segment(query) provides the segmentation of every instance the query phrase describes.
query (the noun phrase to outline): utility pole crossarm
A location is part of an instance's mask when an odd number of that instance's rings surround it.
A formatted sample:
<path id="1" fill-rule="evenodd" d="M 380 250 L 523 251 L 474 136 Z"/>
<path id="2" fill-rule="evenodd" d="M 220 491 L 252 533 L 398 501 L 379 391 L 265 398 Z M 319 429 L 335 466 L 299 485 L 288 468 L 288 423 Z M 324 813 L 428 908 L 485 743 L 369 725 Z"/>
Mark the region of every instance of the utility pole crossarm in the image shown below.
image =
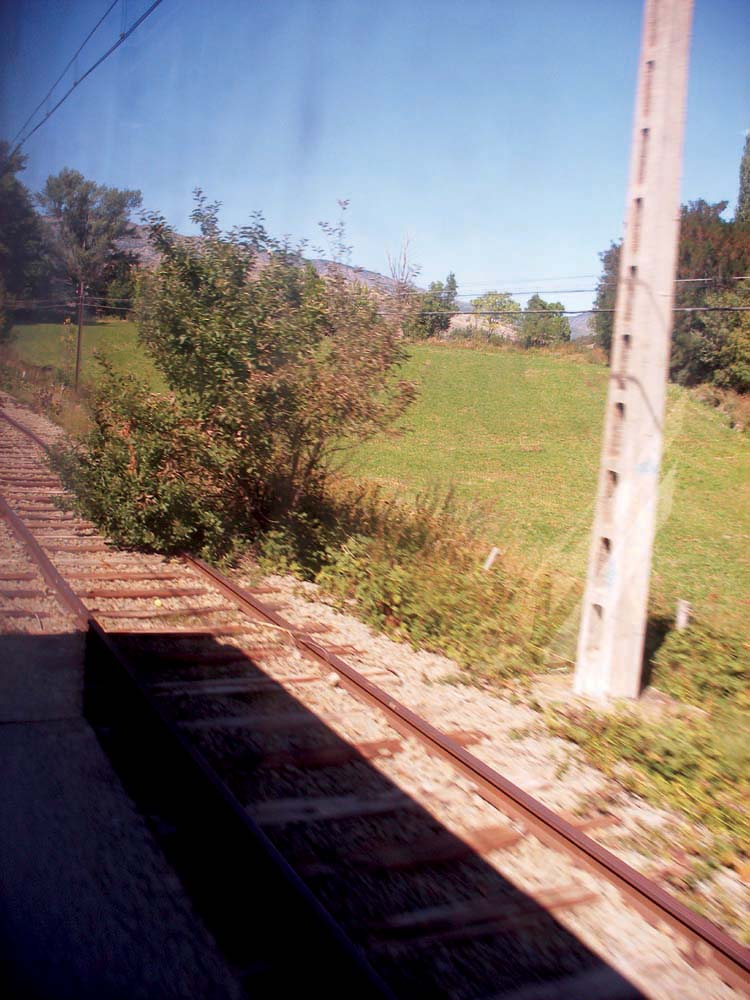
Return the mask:
<path id="1" fill-rule="evenodd" d="M 575 680 L 575 692 L 596 697 L 640 695 L 649 581 L 657 507 L 679 230 L 679 200 L 692 0 L 646 0 L 632 141 L 624 242 L 621 252 L 611 356 L 611 368 L 595 517 L 579 638 Z"/>

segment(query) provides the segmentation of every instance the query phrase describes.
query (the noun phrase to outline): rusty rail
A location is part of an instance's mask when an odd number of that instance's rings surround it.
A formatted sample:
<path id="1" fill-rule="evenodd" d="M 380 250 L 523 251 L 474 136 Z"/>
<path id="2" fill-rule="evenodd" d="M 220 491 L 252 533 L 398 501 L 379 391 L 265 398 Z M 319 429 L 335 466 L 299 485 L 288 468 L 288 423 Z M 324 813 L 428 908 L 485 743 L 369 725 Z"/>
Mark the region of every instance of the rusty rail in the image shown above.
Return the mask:
<path id="1" fill-rule="evenodd" d="M 690 946 L 689 959 L 698 964 L 705 963 L 713 967 L 733 986 L 747 988 L 750 984 L 750 949 L 741 945 L 706 919 L 695 913 L 670 894 L 521 789 L 377 686 L 338 656 L 329 652 L 311 636 L 301 631 L 259 600 L 200 559 L 186 556 L 188 564 L 208 575 L 222 592 L 291 635 L 300 649 L 335 670 L 351 692 L 384 712 L 397 730 L 417 738 L 431 751 L 450 762 L 455 768 L 475 782 L 482 797 L 522 820 L 542 842 L 556 848 L 562 848 L 617 887 L 634 906 L 650 918 L 664 921 L 686 938 Z M 707 944 L 711 952 L 702 954 Z"/>

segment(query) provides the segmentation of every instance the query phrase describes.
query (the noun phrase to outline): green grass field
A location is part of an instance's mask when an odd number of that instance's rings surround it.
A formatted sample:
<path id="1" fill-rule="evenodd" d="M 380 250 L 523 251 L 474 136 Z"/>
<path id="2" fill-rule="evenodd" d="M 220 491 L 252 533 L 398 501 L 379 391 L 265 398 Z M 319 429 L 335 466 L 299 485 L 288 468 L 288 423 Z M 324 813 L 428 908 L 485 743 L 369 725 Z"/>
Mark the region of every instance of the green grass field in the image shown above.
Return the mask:
<path id="1" fill-rule="evenodd" d="M 136 325 L 132 322 L 114 319 L 84 324 L 80 378 L 84 387 L 96 384 L 100 369 L 94 356 L 99 353 L 108 358 L 116 368 L 144 378 L 157 389 L 162 388 L 163 383 L 150 360 L 138 343 Z M 67 379 L 72 379 L 75 360 L 76 327 L 65 329 L 61 323 L 49 324 L 20 324 L 13 327 L 11 350 L 21 360 L 38 366 L 50 366 Z"/>
<path id="2" fill-rule="evenodd" d="M 404 435 L 373 440 L 352 456 L 347 469 L 397 492 L 454 488 L 461 504 L 476 515 L 489 544 L 511 551 L 531 564 L 583 578 L 592 519 L 608 370 L 587 360 L 586 355 L 463 349 L 416 345 L 404 374 L 419 384 L 420 396 L 404 421 Z M 683 388 L 669 387 L 665 458 L 652 588 L 655 598 L 669 609 L 681 597 L 694 603 L 698 614 L 736 628 L 747 620 L 750 606 L 750 441 L 724 425 L 718 414 L 693 400 Z"/>

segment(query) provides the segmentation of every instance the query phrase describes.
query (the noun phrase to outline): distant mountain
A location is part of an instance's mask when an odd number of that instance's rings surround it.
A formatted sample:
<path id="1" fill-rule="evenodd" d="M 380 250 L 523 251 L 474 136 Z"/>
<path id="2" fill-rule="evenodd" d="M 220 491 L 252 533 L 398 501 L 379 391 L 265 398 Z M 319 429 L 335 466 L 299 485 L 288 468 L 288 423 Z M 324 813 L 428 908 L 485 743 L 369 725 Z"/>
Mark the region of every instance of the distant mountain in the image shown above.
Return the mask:
<path id="1" fill-rule="evenodd" d="M 369 270 L 335 262 L 320 258 L 308 260 L 320 275 L 324 276 L 337 270 L 343 273 L 348 279 L 357 281 L 376 291 L 386 294 L 394 293 L 397 288 L 397 282 L 392 278 Z"/>
<path id="2" fill-rule="evenodd" d="M 383 294 L 393 293 L 397 287 L 397 282 L 392 278 L 366 269 L 338 263 L 324 259 L 319 258 L 307 260 L 320 275 L 330 274 L 334 269 L 341 271 L 348 280 L 356 281 Z M 153 247 L 148 239 L 149 230 L 147 226 L 135 225 L 132 234 L 119 240 L 116 248 L 132 255 L 140 266 L 147 268 L 158 266 L 159 254 Z M 201 237 L 176 234 L 177 240 L 190 244 L 199 244 Z M 259 256 L 266 257 L 265 253 Z"/>
<path id="3" fill-rule="evenodd" d="M 568 317 L 571 333 L 571 340 L 577 340 L 593 336 L 594 332 L 592 320 L 594 319 L 590 312 L 585 312 L 577 315 Z"/>

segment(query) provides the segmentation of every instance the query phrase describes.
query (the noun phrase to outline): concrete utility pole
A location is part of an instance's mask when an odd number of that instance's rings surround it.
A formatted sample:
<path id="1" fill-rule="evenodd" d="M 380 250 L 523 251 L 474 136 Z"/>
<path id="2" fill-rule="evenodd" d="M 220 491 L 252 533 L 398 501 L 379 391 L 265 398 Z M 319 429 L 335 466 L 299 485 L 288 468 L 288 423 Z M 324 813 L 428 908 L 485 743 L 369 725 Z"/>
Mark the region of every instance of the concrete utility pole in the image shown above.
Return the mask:
<path id="1" fill-rule="evenodd" d="M 625 231 L 621 253 L 611 357 L 611 370 L 596 509 L 579 637 L 574 686 L 577 693 L 593 696 L 639 697 L 642 683 L 642 664 L 650 571 L 657 505 L 679 229 L 679 193 L 692 0 L 646 0 L 633 132 Z"/>

